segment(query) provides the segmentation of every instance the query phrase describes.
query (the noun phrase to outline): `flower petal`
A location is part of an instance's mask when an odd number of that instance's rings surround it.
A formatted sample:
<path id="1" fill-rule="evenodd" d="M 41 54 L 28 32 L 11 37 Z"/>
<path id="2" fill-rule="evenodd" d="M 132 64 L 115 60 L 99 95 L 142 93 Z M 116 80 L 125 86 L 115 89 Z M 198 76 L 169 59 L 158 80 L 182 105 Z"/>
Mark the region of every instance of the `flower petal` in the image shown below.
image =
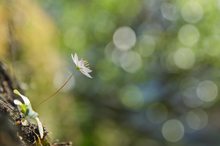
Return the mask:
<path id="1" fill-rule="evenodd" d="M 92 72 L 91 68 L 90 70 L 88 66 L 89 66 L 88 62 L 82 59 L 79 60 L 77 54 L 75 53 L 73 57 L 73 54 L 71 54 L 72 59 L 76 66 L 77 70 L 79 70 L 81 73 L 90 78 L 92 78 L 90 74 L 88 73 Z"/>
<path id="2" fill-rule="evenodd" d="M 80 68 L 80 72 L 86 76 L 90 78 L 92 78 L 90 74 L 87 72 L 81 69 Z"/>
<path id="3" fill-rule="evenodd" d="M 14 104 L 19 106 L 22 105 L 22 102 L 16 99 L 12 102 L 14 102 Z"/>
<path id="4" fill-rule="evenodd" d="M 43 138 L 44 134 L 43 127 L 41 122 L 38 117 L 35 117 L 35 119 L 37 122 L 39 132 L 41 140 Z"/>
<path id="5" fill-rule="evenodd" d="M 25 96 L 21 94 L 18 90 L 15 89 L 13 92 L 21 97 L 26 105 L 29 105 L 30 103 L 29 99 Z"/>
<path id="6" fill-rule="evenodd" d="M 92 70 L 86 67 L 85 67 L 81 69 L 85 70 L 84 71 L 89 73 L 93 71 Z"/>
<path id="7" fill-rule="evenodd" d="M 72 59 L 76 66 L 78 66 L 78 62 L 79 62 L 77 54 L 75 52 L 74 57 L 72 53 L 71 55 Z"/>

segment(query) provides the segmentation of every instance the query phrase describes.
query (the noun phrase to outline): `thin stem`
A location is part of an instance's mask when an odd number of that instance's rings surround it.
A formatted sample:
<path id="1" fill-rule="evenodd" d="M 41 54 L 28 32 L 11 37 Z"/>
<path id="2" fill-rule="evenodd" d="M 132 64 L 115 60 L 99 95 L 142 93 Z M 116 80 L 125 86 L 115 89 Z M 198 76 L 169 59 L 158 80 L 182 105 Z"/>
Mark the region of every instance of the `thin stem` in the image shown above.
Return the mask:
<path id="1" fill-rule="evenodd" d="M 73 73 L 72 73 L 63 84 L 58 90 L 57 88 L 57 91 L 53 93 L 53 94 L 46 98 L 41 102 L 40 103 L 38 106 L 39 106 L 47 101 L 58 94 L 69 81 L 73 76 Z"/>

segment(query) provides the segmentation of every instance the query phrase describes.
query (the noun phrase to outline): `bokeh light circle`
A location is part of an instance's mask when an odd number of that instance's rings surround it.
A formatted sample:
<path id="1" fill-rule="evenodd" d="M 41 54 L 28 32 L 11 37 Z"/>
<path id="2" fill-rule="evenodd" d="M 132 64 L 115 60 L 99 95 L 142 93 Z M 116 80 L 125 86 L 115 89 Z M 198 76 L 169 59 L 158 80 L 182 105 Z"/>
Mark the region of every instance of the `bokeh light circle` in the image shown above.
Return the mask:
<path id="1" fill-rule="evenodd" d="M 178 38 L 181 43 L 187 46 L 192 46 L 197 43 L 200 37 L 200 34 L 198 29 L 194 25 L 186 24 L 187 25 L 183 25 L 180 29 L 178 33 Z"/>
<path id="2" fill-rule="evenodd" d="M 166 19 L 172 21 L 176 20 L 178 16 L 177 13 L 177 9 L 175 5 L 168 3 L 164 3 L 162 4 L 160 9 L 161 9 L 162 16 Z"/>
<path id="3" fill-rule="evenodd" d="M 207 80 L 203 81 L 202 81 L 198 84 L 196 92 L 197 92 L 197 96 L 203 101 L 207 102 L 211 102 L 211 101 L 215 100 L 218 94 L 218 88 L 216 84 L 213 81 Z"/>
<path id="4" fill-rule="evenodd" d="M 187 1 L 185 5 L 182 7 L 181 12 L 182 16 L 184 20 L 190 23 L 195 23 L 202 19 L 203 15 L 203 9 L 199 2 L 195 1 Z"/>
<path id="5" fill-rule="evenodd" d="M 122 55 L 120 59 L 120 63 L 122 68 L 127 72 L 132 73 L 134 73 L 140 69 L 142 65 L 142 60 L 140 55 L 136 52 L 132 51 L 129 51 L 123 54 Z"/>
<path id="6" fill-rule="evenodd" d="M 125 26 L 123 27 L 121 27 L 116 30 L 113 36 L 113 42 L 118 49 L 124 51 L 128 50 L 134 46 L 136 42 L 136 35 L 133 29 L 129 27 Z"/>
<path id="7" fill-rule="evenodd" d="M 176 66 L 182 69 L 188 69 L 192 68 L 195 62 L 195 57 L 194 53 L 191 49 L 187 48 L 181 48 L 177 50 L 174 54 L 174 62 Z"/>
<path id="8" fill-rule="evenodd" d="M 203 128 L 207 125 L 208 121 L 208 116 L 206 112 L 204 110 L 200 109 L 194 109 L 196 110 L 189 111 L 186 115 L 186 121 L 188 125 L 191 129 L 198 130 L 202 129 Z"/>
<path id="9" fill-rule="evenodd" d="M 174 119 L 172 119 L 167 121 L 163 124 L 162 129 L 162 134 L 165 139 L 170 142 L 176 142 L 182 139 L 184 135 L 184 127 L 182 123 L 178 120 Z"/>

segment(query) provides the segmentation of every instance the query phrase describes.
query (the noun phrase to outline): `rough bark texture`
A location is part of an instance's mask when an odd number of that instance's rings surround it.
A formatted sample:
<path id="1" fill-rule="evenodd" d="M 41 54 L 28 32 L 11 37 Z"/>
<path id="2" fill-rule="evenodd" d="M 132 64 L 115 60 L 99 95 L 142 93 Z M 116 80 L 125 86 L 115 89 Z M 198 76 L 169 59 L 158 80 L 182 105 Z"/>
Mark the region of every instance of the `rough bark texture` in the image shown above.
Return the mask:
<path id="1" fill-rule="evenodd" d="M 12 100 L 20 98 L 13 93 L 13 89 L 17 89 L 22 92 L 16 80 L 12 79 L 6 69 L 4 65 L 0 62 L 0 146 L 68 146 L 72 145 L 71 142 L 57 143 L 50 143 L 47 135 L 48 133 L 44 126 L 44 137 L 45 138 L 41 139 L 40 138 L 37 125 L 30 123 L 27 125 L 22 124 L 22 121 L 24 118 L 22 114 L 14 104 Z"/>

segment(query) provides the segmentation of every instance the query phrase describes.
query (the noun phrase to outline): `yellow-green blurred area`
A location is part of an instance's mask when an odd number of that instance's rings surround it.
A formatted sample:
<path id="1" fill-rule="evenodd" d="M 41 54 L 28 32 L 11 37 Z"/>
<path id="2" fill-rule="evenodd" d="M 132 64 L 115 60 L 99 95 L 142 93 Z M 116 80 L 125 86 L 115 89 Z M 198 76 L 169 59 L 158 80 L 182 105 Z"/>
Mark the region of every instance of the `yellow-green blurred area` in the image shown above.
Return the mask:
<path id="1" fill-rule="evenodd" d="M 213 146 L 220 145 L 220 103 L 219 99 L 220 71 L 220 0 L 103 0 L 0 0 L 0 58 L 8 67 L 14 78 L 18 80 L 32 102 L 34 108 L 39 114 L 41 120 L 47 128 L 52 139 L 71 140 L 77 146 Z M 79 57 L 87 60 L 91 65 L 93 79 L 88 78 L 76 71 L 70 56 L 71 53 L 77 53 Z M 40 105 L 38 104 L 59 88 L 71 73 L 75 73 L 73 77 L 57 96 Z"/>

